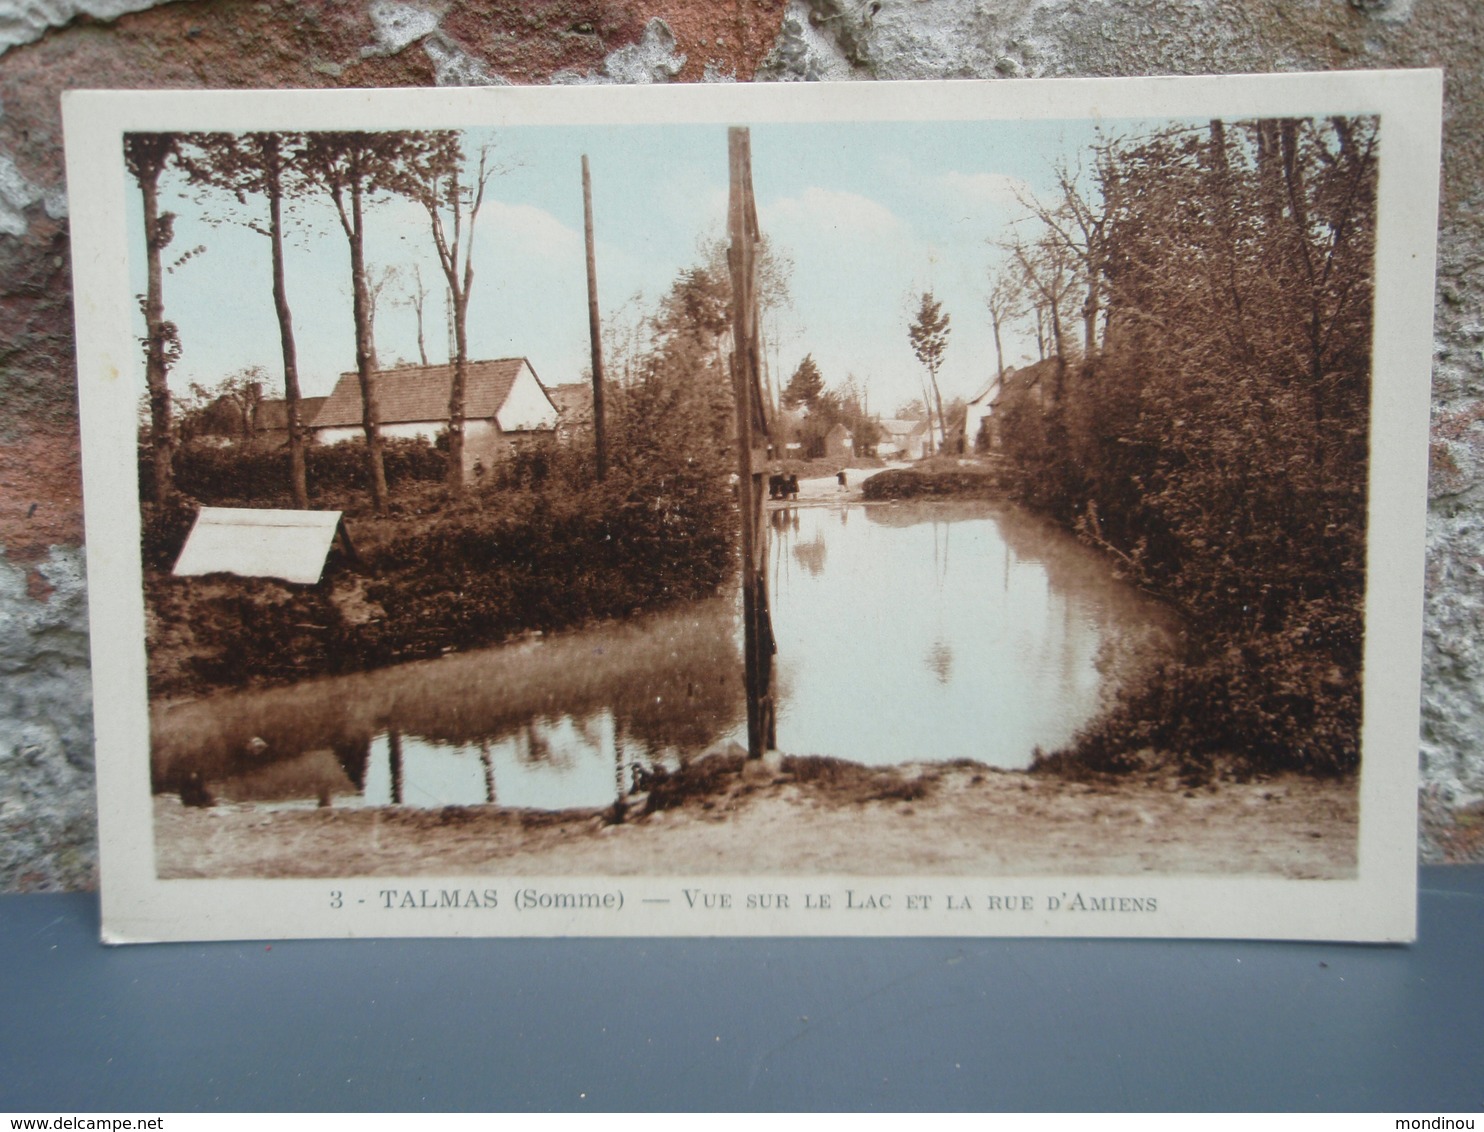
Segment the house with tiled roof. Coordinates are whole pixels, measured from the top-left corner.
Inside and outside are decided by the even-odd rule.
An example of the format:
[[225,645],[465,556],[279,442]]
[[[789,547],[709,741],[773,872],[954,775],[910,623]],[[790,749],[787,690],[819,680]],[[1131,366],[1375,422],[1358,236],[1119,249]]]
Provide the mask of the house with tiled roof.
[[593,388],[590,382],[561,383],[548,387],[547,392],[558,413],[557,431],[559,438],[567,442],[580,432],[593,428],[594,408]]
[[[487,467],[521,441],[555,434],[559,412],[526,357],[467,362],[465,400],[465,471]],[[381,436],[391,438],[421,438],[431,442],[447,430],[453,365],[403,366],[377,372],[376,384]],[[343,373],[312,423],[317,440],[324,445],[363,437],[361,388],[357,372]]]
[[[287,444],[289,431],[288,404],[287,399],[264,399],[256,405],[254,413],[254,432],[258,443],[270,447],[280,447]],[[307,433],[312,432],[312,425],[327,399],[323,396],[315,397],[300,397],[300,419]]]
[[927,419],[914,420],[906,419],[883,419],[878,422],[881,432],[881,438],[877,445],[877,454],[885,459],[919,460],[928,454],[929,444]]
[[964,451],[983,451],[989,448],[993,433],[989,422],[994,412],[994,407],[1002,387],[1002,375],[997,373],[965,404],[965,417],[963,433]]
[[998,451],[1004,443],[1004,420],[1006,412],[1014,405],[1029,405],[1040,411],[1044,409],[1047,399],[1049,386],[1053,383],[1057,364],[1056,359],[1044,359],[1027,366],[1007,369],[1004,375],[991,383],[987,390],[980,428],[984,436],[986,450]]
[[823,437],[824,456],[831,459],[851,459],[855,455],[854,446],[854,439],[848,428],[842,423],[836,423]]

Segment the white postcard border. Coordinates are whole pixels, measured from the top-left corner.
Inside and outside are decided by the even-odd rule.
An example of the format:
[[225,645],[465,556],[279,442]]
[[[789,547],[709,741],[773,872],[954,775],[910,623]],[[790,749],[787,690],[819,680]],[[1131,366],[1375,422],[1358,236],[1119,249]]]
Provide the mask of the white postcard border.
[[[1416,799],[1428,420],[1442,73],[1418,71],[1153,79],[409,90],[222,92],[73,92],[64,96],[84,472],[105,938],[108,942],[322,936],[505,935],[1035,935],[1407,940],[1415,936]],[[1359,871],[1354,881],[1294,881],[1244,877],[454,877],[161,881],[155,878],[134,425],[135,385],[121,378],[138,356],[130,319],[121,136],[128,130],[395,128],[673,122],[740,124],[802,120],[922,120],[1302,116],[1377,112],[1382,118],[1375,317]],[[600,905],[575,911],[522,906],[523,894],[598,893]],[[443,890],[480,893],[475,908],[437,908]],[[787,912],[746,907],[748,895],[788,894]],[[732,907],[691,907],[688,892],[731,895]],[[1031,898],[1031,908],[984,910],[987,896]],[[975,896],[972,912],[949,911],[949,897]],[[930,896],[928,908],[908,907],[914,896]],[[828,894],[830,909],[807,906]]]

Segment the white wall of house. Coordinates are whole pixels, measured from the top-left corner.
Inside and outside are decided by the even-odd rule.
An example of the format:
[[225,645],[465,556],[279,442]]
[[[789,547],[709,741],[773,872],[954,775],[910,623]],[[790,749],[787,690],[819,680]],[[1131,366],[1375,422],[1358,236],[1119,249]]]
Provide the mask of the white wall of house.
[[909,434],[898,434],[878,445],[878,454],[883,454],[883,450],[888,448],[892,449],[891,455],[896,458],[916,461],[922,459],[927,453],[929,442],[925,425],[920,431],[915,431]]
[[992,416],[993,410],[988,397],[983,402],[977,403],[971,402],[966,408],[965,431],[965,443],[969,452],[975,451],[979,436],[987,421]]
[[[379,431],[383,438],[422,439],[432,443],[445,428],[441,422],[402,422],[394,424],[382,424]],[[331,445],[348,440],[363,440],[365,435],[362,425],[329,427],[315,430],[315,438],[320,444]]]
[[[508,452],[513,438],[507,435],[555,430],[558,419],[557,410],[540,385],[533,371],[525,364],[513,383],[504,405],[494,420],[484,419],[466,419],[464,461],[466,472],[472,473],[477,463],[487,468]],[[379,430],[383,438],[421,439],[433,444],[447,429],[446,420],[384,423]],[[321,428],[315,431],[318,442],[327,445],[349,440],[363,440],[364,430],[358,425]]]
[[488,469],[509,451],[509,440],[504,438],[490,419],[465,421],[464,466],[466,475],[474,473],[477,464]]
[[496,418],[501,428],[508,432],[522,431],[551,430],[556,428],[558,414],[555,407],[542,389],[533,371],[527,366],[523,366]]

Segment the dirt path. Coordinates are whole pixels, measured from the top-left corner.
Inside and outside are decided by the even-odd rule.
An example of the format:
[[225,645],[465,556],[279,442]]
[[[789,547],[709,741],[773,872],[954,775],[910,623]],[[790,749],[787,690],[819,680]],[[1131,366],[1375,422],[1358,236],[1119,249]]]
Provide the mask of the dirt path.
[[543,814],[478,807],[424,811],[408,809],[333,809],[266,812],[237,807],[187,808],[173,795],[156,798],[156,854],[162,878],[490,874],[563,875],[1048,875],[1229,874],[1312,879],[1355,875],[1358,805],[1355,784],[1292,777],[1187,789],[1172,777],[1089,784],[957,764],[949,767],[904,766],[846,786],[808,781],[784,773],[729,777],[720,791],[614,825],[600,813]]

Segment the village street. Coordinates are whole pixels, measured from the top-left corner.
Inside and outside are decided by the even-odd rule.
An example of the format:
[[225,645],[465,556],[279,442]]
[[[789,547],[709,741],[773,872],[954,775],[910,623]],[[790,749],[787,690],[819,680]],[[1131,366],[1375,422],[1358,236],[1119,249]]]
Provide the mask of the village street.
[[911,464],[899,461],[887,461],[881,467],[865,468],[849,468],[845,469],[846,483],[842,488],[836,475],[804,477],[799,478],[797,497],[786,502],[770,501],[770,505],[775,507],[796,504],[837,504],[858,503],[863,501],[862,487],[866,480],[884,470],[910,468]]

